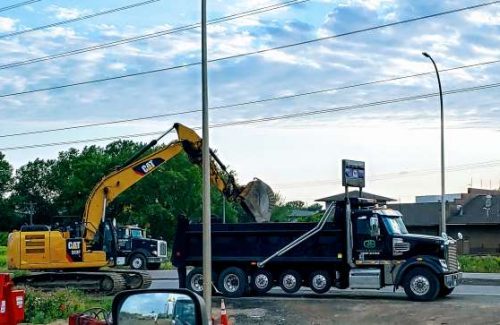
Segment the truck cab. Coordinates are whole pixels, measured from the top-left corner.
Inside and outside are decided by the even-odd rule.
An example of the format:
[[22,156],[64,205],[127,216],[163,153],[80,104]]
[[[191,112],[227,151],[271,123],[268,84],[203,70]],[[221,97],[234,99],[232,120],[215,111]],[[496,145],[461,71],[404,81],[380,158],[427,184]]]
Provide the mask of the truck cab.
[[133,269],[149,269],[154,270],[159,269],[161,264],[167,261],[167,242],[163,240],[152,239],[147,237],[146,231],[136,225],[117,226],[118,247],[117,256],[117,265],[129,265]]
[[[349,271],[349,283],[351,288],[368,288],[377,289],[387,285],[402,286],[409,297],[415,300],[428,300],[436,297],[433,287],[438,287],[437,296],[445,296],[450,293],[460,280],[459,264],[457,258],[457,241],[446,236],[442,237],[416,234],[410,234],[405,227],[401,213],[385,207],[372,206],[352,211],[352,236],[353,240],[352,257],[354,264]],[[438,280],[438,284],[432,283]]]

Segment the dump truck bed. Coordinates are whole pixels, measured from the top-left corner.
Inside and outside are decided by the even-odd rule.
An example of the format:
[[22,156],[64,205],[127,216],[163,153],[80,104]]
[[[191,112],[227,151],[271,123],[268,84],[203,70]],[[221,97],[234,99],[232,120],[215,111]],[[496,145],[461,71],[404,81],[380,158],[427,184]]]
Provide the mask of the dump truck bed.
[[[212,224],[212,258],[214,265],[227,262],[245,264],[249,263],[260,262],[308,231],[315,227],[318,223],[245,223],[243,224]],[[328,222],[321,231],[281,256],[275,258],[268,264],[283,263],[340,262],[343,257],[345,238],[344,232],[332,222]],[[187,220],[180,218],[173,247],[172,261],[175,266],[197,266],[202,264],[202,224],[188,224]]]

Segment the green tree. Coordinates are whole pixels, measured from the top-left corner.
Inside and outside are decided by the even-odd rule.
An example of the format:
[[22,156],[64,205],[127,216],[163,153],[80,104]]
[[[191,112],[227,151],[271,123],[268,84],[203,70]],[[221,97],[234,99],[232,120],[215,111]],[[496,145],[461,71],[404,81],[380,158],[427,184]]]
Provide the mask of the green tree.
[[15,212],[15,207],[11,200],[6,196],[11,189],[13,182],[13,168],[7,161],[4,154],[0,152],[0,222],[0,231],[9,231],[19,225],[19,221]]
[[20,212],[26,215],[33,213],[33,217],[34,223],[39,223],[46,224],[50,223],[50,217],[57,214],[57,210],[54,201],[57,196],[57,191],[54,186],[54,181],[51,172],[56,161],[37,159],[21,167],[17,170],[11,198],[12,202]]

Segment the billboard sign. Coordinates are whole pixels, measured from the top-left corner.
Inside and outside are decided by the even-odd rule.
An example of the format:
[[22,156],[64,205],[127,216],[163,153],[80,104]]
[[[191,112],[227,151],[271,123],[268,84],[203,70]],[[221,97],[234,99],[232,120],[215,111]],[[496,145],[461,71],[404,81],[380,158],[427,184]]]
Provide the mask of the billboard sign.
[[342,186],[358,187],[362,187],[361,188],[365,187],[365,163],[361,161],[357,161],[344,159],[342,161]]

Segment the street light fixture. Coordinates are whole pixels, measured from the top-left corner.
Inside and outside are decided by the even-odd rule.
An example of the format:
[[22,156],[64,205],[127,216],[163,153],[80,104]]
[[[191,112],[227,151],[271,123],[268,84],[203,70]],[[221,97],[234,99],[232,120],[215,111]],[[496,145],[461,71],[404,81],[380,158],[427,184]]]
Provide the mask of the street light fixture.
[[439,71],[435,62],[431,56],[427,52],[422,52],[422,55],[430,59],[435,69],[436,74],[438,82],[440,99],[441,131],[441,215],[440,232],[441,234],[446,233],[446,213],[445,190],[445,169],[444,146],[444,118],[443,99],[442,88],[440,78]]

